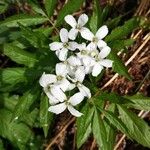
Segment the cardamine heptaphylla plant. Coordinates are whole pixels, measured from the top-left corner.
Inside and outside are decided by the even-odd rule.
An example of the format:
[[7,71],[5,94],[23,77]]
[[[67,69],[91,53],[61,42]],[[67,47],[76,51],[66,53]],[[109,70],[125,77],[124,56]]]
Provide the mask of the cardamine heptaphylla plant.
[[[40,85],[43,87],[44,91],[49,99],[50,106],[48,111],[58,114],[62,113],[64,110],[68,109],[71,114],[77,117],[79,117],[83,114],[74,108],[74,107],[83,101],[85,97],[91,98],[91,94],[90,89],[83,84],[86,75],[92,74],[92,76],[97,77],[101,72],[104,68],[108,68],[112,67],[113,61],[105,58],[110,54],[111,49],[103,39],[108,33],[108,29],[106,25],[102,25],[94,35],[85,25],[88,21],[88,16],[85,14],[81,14],[76,22],[75,18],[71,15],[68,15],[64,18],[67,24],[69,24],[71,27],[70,31],[64,28],[60,29],[60,42],[54,42],[49,44],[50,50],[54,51],[58,58],[61,62],[56,64],[55,69],[55,74],[47,74],[44,72],[39,81]],[[71,97],[66,95],[65,92],[70,91],[76,89],[77,87],[78,91],[73,95]],[[76,42],[78,35],[82,37],[85,42],[80,43]]]

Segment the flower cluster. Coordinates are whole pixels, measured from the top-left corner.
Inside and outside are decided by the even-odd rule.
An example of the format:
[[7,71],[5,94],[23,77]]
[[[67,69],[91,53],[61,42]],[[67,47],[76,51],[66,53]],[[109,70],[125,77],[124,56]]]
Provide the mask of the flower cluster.
[[[61,62],[56,64],[55,71],[56,74],[45,74],[44,72],[39,81],[49,99],[49,102],[51,105],[48,110],[56,114],[62,113],[65,109],[69,110],[71,114],[79,118],[82,114],[73,107],[83,101],[84,97],[90,98],[91,94],[90,89],[83,85],[84,78],[87,74],[91,74],[95,77],[98,76],[104,67],[112,67],[112,61],[106,58],[111,50],[107,45],[102,39],[108,34],[108,29],[106,25],[99,28],[95,35],[87,28],[83,26],[88,22],[88,17],[86,14],[82,14],[76,22],[75,18],[71,15],[67,15],[64,20],[72,27],[68,33],[68,29],[62,28],[60,31],[60,38],[61,42],[54,42],[49,45],[51,50],[54,51]],[[72,90],[76,88],[77,93],[70,97],[66,96],[65,92]],[[79,32],[85,43],[78,43],[72,40],[78,39]]]

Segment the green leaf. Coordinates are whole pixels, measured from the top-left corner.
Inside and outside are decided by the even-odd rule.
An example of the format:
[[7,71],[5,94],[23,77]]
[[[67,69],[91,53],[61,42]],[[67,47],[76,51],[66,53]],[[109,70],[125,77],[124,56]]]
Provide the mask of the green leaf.
[[90,24],[90,28],[93,33],[96,33],[99,27],[101,20],[100,16],[101,18],[100,14],[101,15],[102,10],[101,9],[100,4],[98,0],[93,0],[93,13],[90,19],[89,26]]
[[76,139],[77,143],[77,147],[80,148],[85,141],[86,141],[89,136],[91,132],[91,121],[93,116],[94,110],[93,106],[92,108],[87,102],[83,107],[81,111],[83,114],[84,115],[78,118],[77,119],[77,123],[76,121],[77,125],[77,134]]
[[46,17],[46,16],[45,12],[41,9],[40,5],[37,1],[37,3],[32,2],[34,1],[30,1],[28,2],[32,9],[33,13],[42,15],[42,16]]
[[0,137],[0,150],[5,150],[3,143]]
[[25,76],[25,70],[26,72],[25,68],[7,68],[3,69],[0,69],[0,91],[5,91],[6,93],[7,89],[11,89],[12,88],[19,83],[27,82],[27,80]]
[[3,138],[7,138],[12,144],[20,149],[26,149],[27,144],[34,138],[34,135],[30,128],[26,125],[22,123],[10,122],[11,120],[12,113],[9,111],[4,109],[0,109],[0,125],[1,123],[0,130],[0,134]]
[[44,47],[42,48],[46,47],[47,48],[48,47],[48,43],[45,43],[49,41],[48,40],[44,35],[42,32],[38,31],[35,32],[33,31],[28,27],[24,27],[23,25],[19,24],[20,27],[22,31],[22,35],[24,39],[28,41],[30,44],[36,48],[42,49],[40,48]]
[[93,116],[92,127],[92,129],[95,140],[96,138],[97,144],[98,144],[100,149],[105,150],[107,150],[108,144],[106,140],[107,138],[106,129],[104,123],[104,122],[101,117],[100,114],[96,108],[95,106],[94,118]]
[[106,42],[110,42],[116,40],[122,39],[129,35],[132,31],[133,33],[133,30],[139,26],[139,18],[135,17],[131,19],[126,22],[125,23],[123,26],[118,27],[113,30],[112,31],[110,35],[109,35],[105,38]]
[[53,15],[55,7],[57,3],[57,0],[45,0],[45,7],[47,14],[49,18]]
[[29,112],[24,113],[22,116],[22,118],[21,116],[19,120],[22,122],[26,123],[28,126],[33,127],[39,127],[38,123],[38,119],[37,119],[39,116],[39,111],[36,107],[34,110],[28,113]]
[[0,14],[4,13],[8,8],[8,3],[4,2],[5,1],[0,1]]
[[[112,150],[114,147],[115,142],[116,138],[116,134],[117,134],[115,129],[112,125],[111,123],[104,121],[105,126],[107,134],[107,142],[109,143],[108,146],[108,150]],[[116,108],[114,104],[110,104],[108,109],[110,112],[115,113],[115,108]]]
[[10,58],[12,60],[19,64],[22,64],[29,67],[33,67],[38,60],[37,60],[35,55],[26,51],[23,50],[18,47],[13,45],[14,44],[5,44],[4,47],[4,54]]
[[40,107],[40,125],[43,129],[45,137],[47,137],[48,132],[50,125],[52,122],[53,118],[53,114],[48,111],[49,105],[49,101],[47,97],[48,96],[43,95],[41,96]]
[[51,27],[41,27],[43,28],[39,28],[32,30],[35,32],[40,32],[44,35],[46,36],[44,37],[48,37],[52,32],[53,28]]
[[126,40],[117,40],[113,42],[111,42],[108,44],[111,48],[112,50],[116,50],[116,53],[126,48],[127,47],[131,46],[134,42],[134,40],[132,39],[128,39]]
[[29,112],[29,110],[32,104],[37,100],[39,96],[39,92],[40,92],[36,86],[35,87],[25,93],[24,94],[19,100],[16,106],[15,107],[12,118],[12,120],[16,120],[24,114],[24,113]]
[[136,94],[138,95],[129,96],[125,96],[125,98],[129,99],[131,102],[125,104],[127,107],[134,108],[136,109],[149,111],[150,109],[150,97],[142,96],[144,95]]
[[111,9],[111,6],[110,5],[106,5],[103,9],[101,13],[100,14],[100,20],[99,27],[100,27],[105,24],[105,20],[107,20],[108,15]]
[[117,27],[121,20],[122,16],[119,16],[117,17],[107,21],[106,24],[109,30],[113,29]]
[[40,16],[33,16],[22,14],[18,14],[20,15],[15,15],[8,18],[3,21],[0,22],[0,28],[4,26],[11,28],[12,27],[16,27],[20,26],[17,24],[20,23],[25,26],[29,26],[41,24],[48,20],[47,18]]
[[103,114],[104,112],[105,117],[109,120],[110,124],[111,126],[111,124],[119,130],[126,134],[127,134],[127,129],[125,125],[117,116],[117,115],[110,111],[106,111],[102,110],[99,106],[98,108]]
[[150,149],[150,128],[145,121],[140,118],[135,114],[132,112],[128,110],[124,107],[119,105],[117,105],[119,111],[120,117],[123,123],[126,124],[127,130],[128,128],[128,133],[132,139],[136,140],[136,141],[144,146],[149,147]]
[[65,16],[69,14],[71,14],[78,10],[81,6],[83,4],[84,0],[68,0],[68,1],[60,11],[58,14],[58,16],[57,20],[56,25],[59,26],[63,23],[64,19]]
[[117,94],[113,92],[110,93],[105,91],[106,92],[101,91],[99,95],[97,97],[98,101],[97,99],[97,103],[94,103],[98,105],[99,102],[100,104],[99,105],[101,106],[101,101],[110,101],[111,103],[122,104],[130,102],[130,100],[128,100],[128,99]]
[[119,75],[123,75],[124,76],[128,79],[131,80],[131,78],[128,72],[127,68],[117,54],[113,51],[111,51],[110,55],[109,53],[109,57],[112,61],[113,59],[113,68],[112,66],[113,71],[117,72]]
[[4,93],[0,94],[0,108],[6,108],[11,111],[13,111],[18,101],[19,96],[17,95],[15,95],[9,96],[9,93]]

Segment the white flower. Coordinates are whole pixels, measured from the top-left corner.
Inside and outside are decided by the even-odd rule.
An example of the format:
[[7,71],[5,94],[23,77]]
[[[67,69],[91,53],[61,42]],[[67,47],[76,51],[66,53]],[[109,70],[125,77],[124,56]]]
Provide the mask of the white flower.
[[94,49],[97,48],[98,45],[99,49],[100,49],[106,46],[107,44],[102,40],[108,33],[108,29],[106,25],[105,25],[100,28],[98,30],[95,35],[88,29],[89,30],[85,29],[81,32],[81,36],[85,39],[89,41],[91,41],[91,43],[87,46],[90,47],[90,49]]
[[73,78],[75,71],[76,71],[78,67],[82,65],[80,58],[79,58],[76,56],[71,56],[66,60],[67,64],[66,62],[68,70],[68,75],[72,76]]
[[56,70],[56,75],[52,74],[47,74],[43,73],[42,78],[41,77],[40,81],[49,83],[49,87],[51,84],[59,86],[63,91],[68,91],[66,90],[71,89],[69,87],[71,83],[66,79],[67,72],[66,67],[63,63],[58,63],[57,65],[56,63],[55,72]]
[[87,30],[87,28],[83,27],[88,21],[88,16],[86,14],[82,14],[79,18],[77,22],[76,22],[75,18],[71,15],[67,15],[65,18],[65,20],[72,28],[69,32],[69,38],[73,40],[75,40],[79,31],[80,32],[82,33],[83,30]]
[[70,78],[68,75],[68,79],[70,79],[76,86],[82,94],[84,96],[90,98],[91,97],[91,93],[89,89],[81,83],[83,82],[83,81],[85,77],[85,71],[83,66],[79,66],[75,72],[74,74],[74,78]]
[[51,112],[56,113],[54,114],[58,114],[62,113],[65,109],[68,109],[71,114],[77,117],[79,117],[83,114],[81,113],[74,108],[74,106],[75,106],[83,101],[84,97],[80,92],[78,93],[77,93],[72,96],[68,99],[67,98],[63,100],[63,103],[60,103],[53,106],[50,106],[48,110]]
[[94,76],[98,76],[102,70],[103,68],[104,67],[108,67],[106,68],[112,67],[112,63],[114,62],[108,59],[103,59],[108,56],[111,50],[110,47],[106,46],[107,47],[104,47],[101,51],[95,58],[95,63],[92,70],[92,75]]
[[56,54],[61,61],[65,61],[67,58],[68,49],[69,50],[74,51],[78,46],[79,45],[75,42],[70,42],[68,38],[68,33],[67,29],[63,28],[60,30],[60,36],[61,42],[54,42],[50,44],[49,43],[50,48],[52,51],[56,51]]
[[92,67],[94,63],[95,62],[93,58],[97,55],[98,55],[99,51],[96,49],[92,49],[89,47],[85,45],[87,44],[83,43],[81,44],[79,44],[78,48],[80,52],[79,51],[76,55],[81,59],[82,65],[83,65],[85,69],[85,73],[88,74],[90,74],[92,70]]
[[56,81],[56,76],[51,74],[46,74],[44,72],[39,81],[39,82],[42,87],[43,87],[44,91],[48,97],[49,99],[50,104],[55,104],[59,102],[63,102],[61,101],[66,97],[62,90],[61,90],[59,86],[53,85],[52,83]]

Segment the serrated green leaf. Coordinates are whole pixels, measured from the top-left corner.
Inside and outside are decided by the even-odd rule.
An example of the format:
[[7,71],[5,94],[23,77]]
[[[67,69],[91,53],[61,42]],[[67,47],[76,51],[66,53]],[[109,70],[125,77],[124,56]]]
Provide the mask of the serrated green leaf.
[[128,39],[126,40],[117,40],[113,42],[111,42],[108,44],[111,48],[111,49],[116,51],[116,53],[126,48],[127,47],[131,46],[134,42],[134,40],[132,39]]
[[131,102],[125,104],[127,107],[134,108],[136,109],[149,111],[150,109],[150,97],[142,96],[144,95],[136,94],[138,95],[129,96],[125,96],[125,98],[129,99]]
[[113,71],[117,72],[119,75],[123,75],[124,76],[128,79],[131,80],[131,78],[128,72],[127,68],[123,63],[117,54],[113,51],[111,51],[110,55],[109,53],[109,57],[112,61],[113,59],[113,68],[112,66]]
[[99,95],[98,95],[96,99],[99,99],[96,101],[98,102],[94,104],[98,105],[98,103],[100,103],[99,106],[101,106],[101,101],[110,101],[111,103],[122,104],[130,102],[130,100],[117,94],[113,92],[110,93],[101,91]]
[[28,91],[21,97],[20,98],[18,102],[15,107],[12,118],[12,120],[18,120],[18,118],[22,116],[24,113],[29,112],[29,110],[32,104],[37,100],[39,96],[39,92],[40,92],[38,88],[35,86],[34,88]]
[[[104,120],[106,130],[107,134],[107,142],[109,143],[108,146],[108,150],[110,150],[114,149],[114,146],[116,138],[116,134],[117,134],[116,130],[111,123],[107,121],[107,122]],[[110,104],[107,110],[108,110],[113,113],[115,114],[116,113],[115,109],[116,110],[115,104]]]
[[35,55],[26,51],[23,50],[18,47],[13,45],[14,44],[5,44],[4,47],[4,54],[10,58],[12,60],[18,63],[18,64],[22,64],[29,67],[33,67],[38,60],[37,60]]
[[53,119],[53,114],[48,111],[49,105],[49,101],[47,97],[48,96],[43,95],[41,96],[40,105],[40,125],[43,129],[44,133],[44,136],[47,137],[48,131]]
[[3,138],[7,138],[11,143],[12,144],[16,147],[18,147],[20,149],[25,149],[27,145],[31,140],[32,139],[34,138],[34,135],[30,128],[25,124],[22,123],[10,122],[11,121],[12,113],[9,111],[5,109],[0,109],[0,124],[1,122],[0,130],[0,134]]
[[101,23],[100,23],[102,19],[101,18],[101,12],[102,12],[99,1],[97,0],[93,0],[93,13],[90,19],[90,23],[89,21],[90,28],[93,33],[96,33]]
[[3,21],[0,22],[0,28],[4,26],[11,28],[12,27],[16,27],[20,26],[17,24],[20,23],[25,26],[29,26],[41,24],[49,19],[46,18],[41,16],[33,16],[22,14],[18,14],[20,15],[15,15],[8,18]]
[[18,101],[19,96],[17,95],[15,95],[9,96],[9,93],[1,93],[0,96],[0,108],[7,108],[8,110],[13,111]]
[[83,117],[77,118],[77,123],[76,121],[77,125],[77,135],[76,139],[77,143],[77,147],[80,148],[85,141],[86,141],[89,136],[91,132],[91,122],[93,115],[94,111],[93,107],[91,107],[87,102],[86,105],[84,105],[81,111],[84,115],[82,116]]
[[50,17],[53,15],[54,11],[57,1],[58,0],[45,0],[45,6],[46,12],[49,18]]
[[0,14],[4,13],[8,8],[8,4],[5,2],[0,1]]
[[109,30],[116,28],[121,20],[122,16],[119,16],[117,17],[107,21],[106,24]]
[[63,22],[64,21],[64,17],[69,14],[71,14],[78,10],[81,6],[83,4],[84,0],[68,0],[68,1],[60,11],[58,14],[57,23],[56,21],[56,26],[60,26]]
[[117,105],[119,111],[120,117],[123,123],[126,124],[127,130],[128,128],[127,132],[128,130],[128,136],[129,134],[131,138],[135,140],[139,143],[142,144],[142,145],[150,148],[150,128],[146,122],[140,118],[135,114],[132,112],[128,110],[124,107],[119,105]]
[[106,5],[103,9],[101,13],[100,14],[100,20],[99,27],[105,24],[105,22],[104,24],[105,20],[107,20],[108,15],[111,9],[111,6],[110,5]]
[[107,138],[106,129],[104,123],[104,122],[101,117],[100,114],[96,108],[95,106],[94,118],[93,116],[92,126],[92,130],[94,137],[96,140],[96,141],[99,146],[99,148],[103,150],[107,150],[108,144],[106,140]]
[[33,31],[28,27],[22,26],[24,25],[19,24],[20,27],[22,32],[22,37],[30,43],[30,44],[36,48],[41,49],[45,47],[47,48],[48,46],[48,40],[44,35],[42,32],[38,31],[35,32]]
[[25,76],[25,70],[26,72],[25,68],[7,68],[3,69],[0,69],[0,91],[5,91],[6,93],[7,89],[11,89],[12,88],[19,83],[27,82],[27,80]]
[[[119,130],[126,134],[127,136],[127,129],[124,123],[118,118],[116,114],[115,114],[110,111],[106,111],[102,110],[99,106],[98,108],[103,114],[104,112],[105,117],[109,120],[110,124],[111,124]],[[129,135],[128,136],[129,138]]]
[[32,1],[27,2],[29,3],[32,8],[33,13],[38,14],[39,14],[46,17],[46,14],[45,13],[41,8],[39,4],[39,3],[36,2],[36,3]]
[[38,28],[33,30],[35,32],[39,32],[37,33],[41,32],[44,36],[45,34],[45,37],[47,37],[52,33],[53,29],[53,27],[46,27],[42,28]]
[[136,17],[131,19],[127,21],[126,21],[124,25],[116,28],[113,30],[112,31],[110,35],[109,35],[105,38],[106,42],[110,42],[116,40],[123,39],[127,36],[132,32],[133,32],[133,30],[139,26],[139,18]]
[[28,113],[27,112],[23,114],[21,118],[19,120],[27,124],[28,126],[33,127],[37,127],[38,123],[37,124],[38,120],[37,118],[39,117],[39,111],[36,107],[34,110]]

